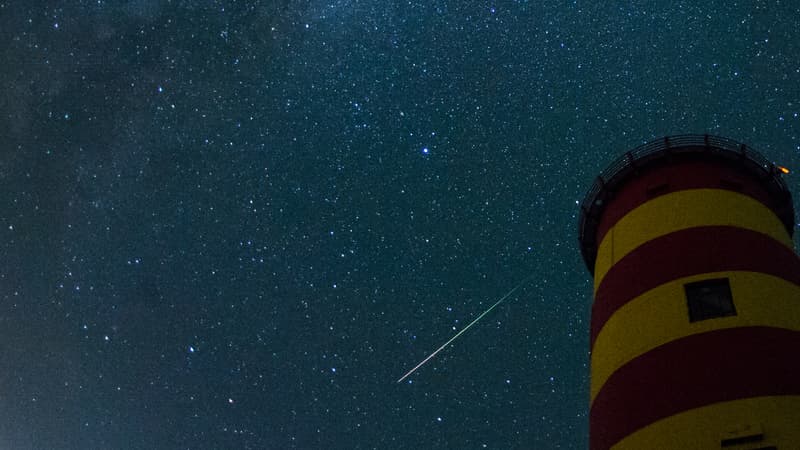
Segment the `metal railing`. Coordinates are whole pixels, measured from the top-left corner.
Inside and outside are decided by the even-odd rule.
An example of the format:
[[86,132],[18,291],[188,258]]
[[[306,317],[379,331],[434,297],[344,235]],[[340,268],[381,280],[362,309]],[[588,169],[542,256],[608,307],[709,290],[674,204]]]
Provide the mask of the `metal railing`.
[[[589,268],[593,273],[595,245],[594,239],[599,215],[604,207],[606,199],[620,182],[626,179],[629,173],[633,172],[654,160],[684,153],[700,153],[711,154],[718,158],[736,161],[757,176],[767,190],[780,198],[791,199],[790,194],[778,168],[759,152],[746,145],[724,137],[709,135],[676,135],[649,142],[632,149],[616,159],[603,170],[589,189],[580,205],[579,234],[583,256]],[[784,222],[790,221],[789,230],[793,229],[794,213],[791,209],[791,218],[781,217]]]
[[629,168],[636,167],[637,163],[651,156],[672,150],[674,154],[689,151],[696,151],[697,147],[702,147],[711,152],[724,154],[728,153],[738,158],[745,158],[763,168],[766,176],[773,176],[774,184],[782,190],[788,190],[785,183],[776,167],[762,154],[748,146],[727,138],[713,135],[678,135],[663,138],[643,144],[627,152],[615,160],[603,170],[588,191],[581,205],[581,210],[586,210],[586,205],[592,203],[598,192],[618,174]]

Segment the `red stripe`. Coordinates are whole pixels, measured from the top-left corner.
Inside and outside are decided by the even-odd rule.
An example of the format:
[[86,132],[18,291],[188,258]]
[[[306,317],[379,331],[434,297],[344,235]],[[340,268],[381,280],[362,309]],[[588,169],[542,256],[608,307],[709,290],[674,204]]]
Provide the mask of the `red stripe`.
[[745,327],[719,330],[685,337],[661,346],[636,358],[615,372],[601,389],[592,405],[590,413],[590,447],[594,450],[606,450],[630,434],[659,420],[681,412],[719,402],[762,396],[800,395],[800,332],[768,327]]
[[646,242],[625,256],[610,268],[597,290],[592,308],[590,341],[592,348],[598,334],[607,321],[618,309],[647,291],[677,278],[710,272],[743,270],[770,274],[784,279],[800,286],[800,259],[792,250],[767,235],[754,231],[736,227],[720,226],[695,227],[674,232]]
[[[723,165],[719,161],[684,161],[671,165],[659,165],[632,179],[623,185],[605,210],[598,226],[596,235],[597,243],[601,242],[606,233],[626,214],[644,203],[660,195],[683,190],[708,188],[731,190],[752,197],[769,207],[775,204],[775,199],[767,193],[749,173],[736,167]],[[648,196],[648,190],[660,187],[664,189],[656,189]],[[780,217],[778,208],[774,205],[773,210]]]

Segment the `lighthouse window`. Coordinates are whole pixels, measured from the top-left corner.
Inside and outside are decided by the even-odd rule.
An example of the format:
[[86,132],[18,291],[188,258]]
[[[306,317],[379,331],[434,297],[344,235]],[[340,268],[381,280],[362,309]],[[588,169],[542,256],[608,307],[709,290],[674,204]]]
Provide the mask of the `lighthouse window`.
[[686,295],[690,322],[694,322],[716,318],[736,315],[736,310],[734,306],[728,278],[717,278],[684,284]]

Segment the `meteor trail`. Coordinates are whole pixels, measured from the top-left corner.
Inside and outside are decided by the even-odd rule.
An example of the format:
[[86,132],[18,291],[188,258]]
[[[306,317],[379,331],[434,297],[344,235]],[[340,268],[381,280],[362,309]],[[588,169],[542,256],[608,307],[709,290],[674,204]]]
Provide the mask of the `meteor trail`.
[[496,302],[446,342],[396,381],[397,383],[401,382],[413,373],[456,339],[462,334],[506,299],[530,279],[535,275],[531,274],[509,291]]

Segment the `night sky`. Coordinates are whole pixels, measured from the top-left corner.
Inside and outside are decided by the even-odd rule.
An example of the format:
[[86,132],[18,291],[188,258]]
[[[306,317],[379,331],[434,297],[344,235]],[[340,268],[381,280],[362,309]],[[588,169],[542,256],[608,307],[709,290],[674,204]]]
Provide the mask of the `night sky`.
[[[794,1],[601,1],[425,2],[349,0],[264,1],[92,0],[52,1],[0,0],[0,448],[5,449],[512,449],[584,449],[588,441],[588,325],[592,283],[577,246],[578,204],[599,171],[620,154],[648,140],[671,134],[712,133],[743,141],[783,166],[800,170],[800,10]],[[509,298],[401,384],[395,381],[529,275],[534,275]],[[785,178],[797,195],[797,174]]]

